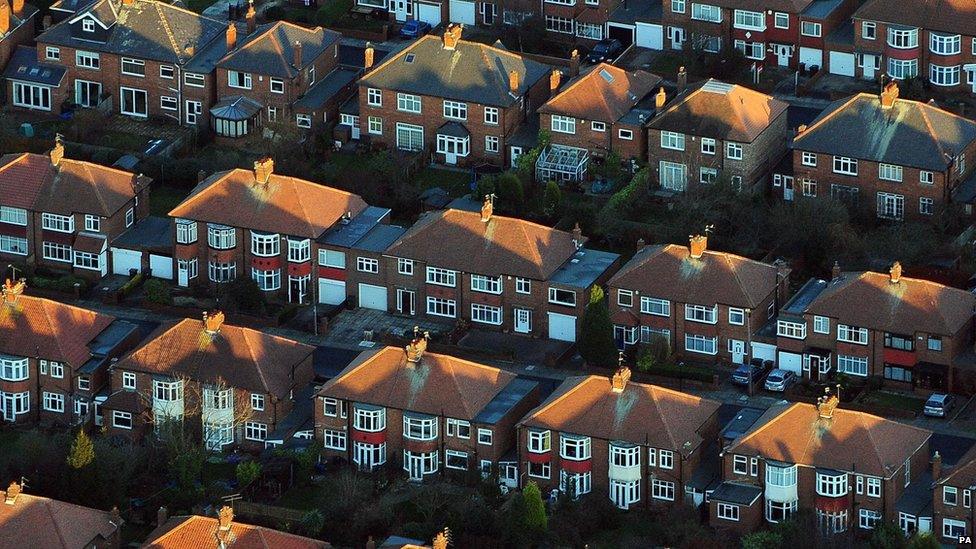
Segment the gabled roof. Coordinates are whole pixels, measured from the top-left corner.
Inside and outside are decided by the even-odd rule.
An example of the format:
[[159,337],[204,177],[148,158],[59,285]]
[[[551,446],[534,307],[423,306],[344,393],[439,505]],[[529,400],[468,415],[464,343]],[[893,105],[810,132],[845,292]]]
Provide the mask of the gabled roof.
[[0,353],[20,357],[36,357],[65,363],[74,368],[79,367],[93,355],[87,345],[115,320],[112,316],[42,298],[21,295],[7,302],[0,301]]
[[186,319],[165,323],[147,338],[148,342],[114,365],[121,370],[185,377],[200,382],[225,381],[227,386],[285,397],[294,385],[293,373],[295,367],[310,357],[315,348],[292,340],[267,334],[253,329],[223,324],[217,334],[206,333],[202,320]]
[[976,299],[972,293],[929,281],[901,276],[898,283],[892,283],[889,275],[875,272],[855,272],[842,274],[828,283],[826,287],[805,309],[805,313],[832,317],[845,324],[872,329],[904,334],[918,332],[947,336],[955,335],[959,329],[972,321]]
[[[150,534],[142,549],[192,549],[218,547],[219,520],[215,518],[194,515],[173,517]],[[230,549],[324,549],[329,547],[329,543],[264,527],[232,522],[229,532],[222,533],[230,542],[225,545]]]
[[516,378],[515,373],[449,356],[426,352],[419,363],[408,363],[404,349],[395,347],[385,347],[378,350],[364,352],[341,373],[323,386],[317,395],[426,414],[439,415],[472,421]]
[[968,488],[976,483],[976,445],[967,451],[959,460],[957,465],[943,469],[942,477],[934,480],[941,485],[945,485]]
[[57,166],[53,165],[50,156],[44,154],[16,153],[0,156],[0,204],[35,211],[63,214],[84,213],[108,217],[116,213],[149,183],[148,179],[126,171],[89,162],[62,158]]
[[[311,29],[298,26],[288,22],[280,21],[259,26],[252,34],[243,38],[239,47],[227,53],[216,65],[221,69],[249,72],[284,78],[293,78],[301,71],[313,63],[316,59],[339,41],[340,35],[336,32],[318,27]],[[294,45],[298,42],[302,43],[302,67],[294,67]],[[322,78],[325,74],[316,76]]]
[[[9,32],[12,32],[26,22],[33,18],[39,11],[36,7],[31,4],[24,3],[20,13],[14,13],[12,5],[10,8],[10,19]],[[5,36],[0,36],[0,39],[5,38]]]
[[452,209],[426,213],[395,242],[386,250],[388,255],[422,261],[432,266],[466,272],[495,276],[504,274],[544,281],[576,252],[572,234],[521,219],[494,215],[487,222],[481,221],[481,213]]
[[[222,40],[228,23],[212,19],[180,7],[155,0],[134,0],[131,4],[115,3],[111,0],[99,0],[75,13],[71,19],[63,21],[44,32],[37,39],[39,43],[48,43],[74,47],[84,50],[105,52],[132,57],[181,64],[189,60],[206,45],[216,39]],[[84,17],[88,14],[92,14],[109,29],[106,43],[82,40],[72,36],[70,21]]]
[[186,199],[169,212],[170,216],[298,237],[317,238],[339,221],[342,216],[350,212],[355,215],[367,207],[361,196],[297,178],[271,174],[268,183],[258,183],[252,170],[235,169],[215,174],[198,185]]
[[852,16],[856,19],[892,23],[941,32],[971,35],[976,22],[976,0],[910,0],[906,1],[886,0],[869,0]]
[[685,455],[692,453],[704,442],[701,429],[718,411],[721,403],[700,397],[649,384],[628,382],[621,393],[612,392],[610,377],[592,375],[567,378],[547,400],[528,414],[519,424],[529,427],[545,429],[615,441],[621,441],[673,450]]
[[17,496],[13,504],[4,504],[7,492],[0,490],[0,547],[33,547],[73,549],[92,546],[108,546],[104,543],[115,535],[121,523],[120,518],[108,512],[43,497],[22,493]]
[[648,127],[660,130],[673,131],[693,135],[748,143],[753,141],[780,116],[787,110],[788,104],[773,97],[737,84],[730,84],[710,79],[685,95],[677,97],[661,114],[653,118]]
[[[453,51],[444,48],[440,37],[429,35],[416,41],[366,74],[360,81],[362,86],[394,90],[401,92],[504,107],[511,105],[539,80],[549,74],[549,67],[511,52],[483,44],[461,40]],[[509,72],[515,70],[519,76],[518,94],[514,96],[509,92]]]
[[610,123],[615,122],[624,116],[657,86],[662,80],[660,76],[641,70],[630,72],[605,63],[600,63],[589,68],[573,79],[562,90],[539,109],[539,112],[556,113],[586,120],[604,121]]
[[676,302],[709,304],[718,303],[736,307],[755,308],[776,289],[778,267],[729,253],[706,250],[700,259],[691,258],[688,247],[670,244],[645,246],[608,281],[610,286],[639,291],[641,295],[671,300]]
[[927,103],[897,98],[891,107],[883,107],[878,95],[862,93],[852,97],[835,102],[816,118],[807,129],[795,137],[792,146],[797,150],[844,156],[864,160],[937,171],[945,171],[951,160],[976,139],[976,123]]
[[889,477],[903,465],[931,436],[931,431],[861,412],[838,408],[833,411],[833,417],[829,419],[820,418],[816,406],[804,402],[773,406],[758,420],[752,429],[728,447],[726,453],[745,455],[757,455],[769,460],[883,477]]

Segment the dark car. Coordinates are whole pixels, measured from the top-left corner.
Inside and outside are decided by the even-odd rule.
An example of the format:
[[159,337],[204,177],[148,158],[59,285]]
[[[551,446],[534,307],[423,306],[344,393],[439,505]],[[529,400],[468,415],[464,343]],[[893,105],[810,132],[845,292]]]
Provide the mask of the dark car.
[[622,43],[617,39],[605,39],[598,42],[587,55],[586,60],[591,63],[608,62],[613,60],[620,54],[623,49]]
[[748,385],[751,381],[754,385],[759,384],[770,370],[772,365],[771,361],[765,361],[753,359],[750,364],[738,364],[731,377],[732,383],[740,385]]
[[431,25],[427,22],[416,20],[408,20],[400,30],[400,36],[407,38],[418,38],[427,34],[431,31]]

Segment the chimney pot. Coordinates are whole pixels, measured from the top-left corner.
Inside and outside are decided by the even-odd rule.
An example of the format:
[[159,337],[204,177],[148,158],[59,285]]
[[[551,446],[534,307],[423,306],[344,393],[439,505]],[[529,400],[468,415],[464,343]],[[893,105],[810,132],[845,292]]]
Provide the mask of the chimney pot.
[[64,156],[64,148],[63,137],[61,134],[57,134],[55,138],[55,144],[53,148],[50,152],[50,157],[52,165],[58,166],[62,160]]
[[677,78],[677,87],[679,93],[685,89],[687,85],[687,81],[688,77],[686,69],[684,66],[680,66],[678,71]]
[[612,376],[611,383],[611,389],[613,393],[622,393],[625,389],[628,382],[631,376],[631,371],[628,367],[621,365]]
[[461,38],[463,26],[459,24],[450,24],[445,30],[443,37],[443,47],[447,50],[455,50]]
[[942,457],[940,453],[936,451],[932,459],[932,474],[933,480],[937,482],[941,478],[942,461]]
[[883,108],[891,108],[899,96],[899,90],[897,82],[891,81],[884,86],[880,96],[881,104]]
[[414,326],[414,337],[409,344],[405,347],[407,362],[410,363],[415,364],[420,362],[427,348],[429,339],[430,339],[429,331],[424,331],[421,336],[418,326]]
[[12,481],[9,486],[6,492],[5,499],[5,504],[9,505],[13,505],[18,497],[22,491],[22,485],[16,481]]
[[209,334],[212,335],[219,333],[223,322],[224,322],[225,316],[221,311],[216,311],[209,315],[206,311],[203,314],[204,331]]
[[642,249],[646,245],[646,241],[642,237],[638,239],[637,243],[638,249]]
[[376,549],[376,544],[372,536],[369,536],[366,545],[366,549]]
[[237,30],[236,25],[232,22],[230,22],[226,30],[226,48],[228,51],[232,50],[236,47],[237,39]]
[[520,83],[520,78],[519,73],[515,70],[511,70],[509,73],[509,83],[510,93],[517,94],[519,89]]
[[264,184],[268,182],[274,170],[274,161],[271,157],[266,157],[256,161],[255,160],[254,167],[255,180],[259,183]]
[[569,66],[569,76],[574,77],[579,74],[580,62],[580,55],[578,49],[572,50]]
[[2,36],[9,32],[11,25],[11,9],[6,0],[0,0],[0,36]]
[[707,248],[707,242],[708,238],[707,235],[700,235],[694,235],[689,238],[689,247],[690,257],[694,259],[700,259],[703,255]]
[[577,221],[574,227],[572,232],[572,236],[574,244],[577,250],[582,248],[584,241],[582,233],[581,227]]
[[443,531],[438,533],[434,538],[432,542],[432,549],[447,549],[450,538],[450,532],[448,528],[445,528]]
[[900,262],[896,261],[889,270],[890,277],[890,281],[893,285],[899,283],[902,275],[902,267]]
[[375,52],[373,46],[370,42],[367,42],[366,47],[364,51],[364,69],[367,71],[371,69],[374,63],[374,58]]
[[220,510],[218,514],[219,526],[219,531],[226,531],[230,530],[231,526],[234,516],[233,509],[229,506],[223,506]]
[[832,266],[831,279],[831,280],[835,280],[839,278],[841,274],[841,266],[840,266],[838,261],[835,261],[834,265]]
[[659,88],[659,90],[655,97],[655,108],[657,112],[661,112],[666,104],[667,96],[663,86]]
[[807,130],[808,126],[806,124],[802,124],[798,126],[797,131],[797,135],[801,135],[802,134]]
[[481,209],[481,221],[487,223],[491,218],[493,214],[493,203],[494,195],[490,194],[485,194],[485,200]]
[[554,92],[560,87],[562,73],[558,69],[553,69],[550,75],[550,91]]
[[24,0],[12,0],[12,10],[13,14],[19,17],[23,16],[24,6],[25,4]]
[[249,0],[249,5],[245,15],[247,30],[248,35],[253,34],[256,29],[256,14],[253,3],[253,0]]
[[200,183],[204,181],[207,177],[207,173],[206,171],[201,169],[202,170],[199,170],[197,175],[198,183]]
[[42,29],[46,31],[50,28],[52,24],[52,20],[50,15],[45,15],[42,20]]

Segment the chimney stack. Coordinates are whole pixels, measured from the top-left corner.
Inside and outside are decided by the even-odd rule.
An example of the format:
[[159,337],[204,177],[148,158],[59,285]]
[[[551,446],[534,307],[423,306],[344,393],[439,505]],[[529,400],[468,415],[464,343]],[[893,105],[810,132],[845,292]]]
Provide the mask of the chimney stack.
[[253,0],[249,0],[249,5],[245,15],[248,36],[254,33],[256,29],[256,14],[253,3]]
[[708,238],[707,233],[704,235],[699,234],[697,235],[693,235],[689,237],[689,247],[690,257],[694,259],[700,259],[703,255],[707,248],[707,242]]
[[623,364],[624,357],[624,353],[620,351],[618,360],[619,364],[618,368],[611,378],[611,391],[618,394],[624,391],[631,376],[631,372],[629,368]]
[[225,316],[221,311],[216,311],[212,314],[208,314],[205,310],[203,316],[204,331],[208,334],[215,335],[219,333],[223,322],[224,322]]
[[640,238],[639,238],[637,242],[637,246],[638,250],[639,250],[643,249],[646,245],[646,241],[642,237]]
[[797,135],[801,135],[807,130],[808,126],[806,124],[802,124],[798,126],[797,131]]
[[49,154],[51,160],[51,164],[58,167],[64,156],[64,151],[63,136],[60,134],[56,134],[55,141],[55,145],[52,149]]
[[835,280],[839,278],[841,274],[841,267],[838,261],[836,261],[832,267],[831,276],[831,280]]
[[18,497],[22,491],[22,485],[16,481],[12,481],[9,486],[6,492],[5,499],[5,504],[9,505],[13,505]]
[[520,80],[519,73],[515,70],[509,70],[509,89],[512,94],[517,94],[519,89],[520,84]]
[[136,0],[122,0],[122,4],[125,5],[130,5],[134,4],[134,1]]
[[22,17],[25,3],[24,0],[12,0],[12,10],[13,14],[19,17]]
[[938,482],[941,476],[942,464],[942,457],[940,453],[936,451],[932,459],[932,473],[933,481]]
[[580,64],[580,55],[578,49],[572,50],[569,66],[569,77],[574,77],[579,74]]
[[818,416],[823,419],[831,419],[834,411],[839,404],[839,386],[836,394],[830,394],[830,387],[825,387],[823,396],[817,399],[817,404]]
[[448,528],[445,528],[443,531],[438,533],[434,538],[432,542],[432,549],[447,549],[450,538],[450,532]]
[[677,85],[678,93],[684,91],[687,86],[688,75],[685,67],[681,66],[678,71],[677,78]]
[[555,92],[559,87],[561,82],[561,78],[562,72],[556,69],[553,69],[550,75],[550,91]]
[[200,183],[207,179],[207,173],[206,171],[202,169],[198,171],[197,177],[198,183]]
[[444,32],[443,39],[443,47],[447,50],[455,50],[457,45],[461,38],[463,26],[459,24],[450,24]]
[[3,302],[11,304],[16,303],[17,299],[24,291],[26,287],[26,279],[22,278],[17,283],[8,278],[0,290],[0,294],[2,294]]
[[487,223],[491,218],[493,214],[493,203],[495,196],[492,194],[485,194],[485,200],[481,209],[481,222]]
[[230,22],[226,30],[226,47],[227,51],[231,51],[236,47],[237,39],[237,30],[236,25],[232,22]]
[[303,58],[302,60],[302,51],[303,47],[301,41],[296,41],[293,46],[293,63],[295,68],[300,70],[302,67]]
[[269,180],[274,168],[274,161],[271,157],[266,157],[254,162],[254,173],[256,182],[263,184],[268,183]]
[[224,505],[220,510],[218,514],[219,526],[219,531],[225,532],[230,530],[234,516],[233,509],[229,506]]
[[373,46],[370,42],[367,42],[364,52],[364,67],[365,71],[369,71],[372,67],[374,63],[374,58],[375,52]]
[[366,549],[376,549],[376,542],[374,541],[372,536],[369,536],[367,541],[366,544]]
[[0,0],[0,36],[4,36],[9,32],[11,25],[11,10],[10,6],[6,0]]
[[581,226],[577,222],[574,227],[572,232],[573,242],[577,250],[583,247],[584,240],[582,234]]
[[881,104],[883,108],[891,108],[899,96],[899,90],[898,85],[895,81],[891,81],[884,85],[883,89],[880,95]]
[[157,527],[159,527],[166,523],[168,519],[168,510],[165,506],[160,506],[157,511]]
[[890,281],[893,285],[899,283],[902,275],[902,267],[900,262],[896,261],[889,270],[890,277]]
[[415,364],[420,362],[426,350],[430,336],[428,331],[426,331],[421,335],[419,331],[419,327],[415,326],[414,329],[414,336],[410,343],[405,347],[407,362],[410,363]]
[[42,20],[42,29],[45,31],[49,29],[52,25],[52,20],[50,15],[45,15]]
[[660,87],[658,92],[655,96],[655,107],[657,114],[664,110],[663,109],[666,103],[667,96],[665,91],[663,87]]

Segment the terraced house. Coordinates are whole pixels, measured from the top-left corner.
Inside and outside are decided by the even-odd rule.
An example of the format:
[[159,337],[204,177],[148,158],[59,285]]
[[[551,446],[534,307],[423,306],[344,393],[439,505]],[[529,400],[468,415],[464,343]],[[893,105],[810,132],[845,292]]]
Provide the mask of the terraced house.
[[453,357],[426,352],[427,336],[418,332],[406,349],[390,347],[364,352],[340,374],[325,384],[317,394],[315,410],[316,438],[323,443],[325,457],[345,458],[362,470],[373,470],[384,465],[403,469],[410,480],[419,481],[438,473],[480,471],[485,477],[496,475],[500,482],[514,488],[518,483],[518,459],[515,452],[515,423],[539,401],[537,382],[519,378],[511,372]]
[[728,253],[707,250],[707,236],[699,235],[691,238],[688,247],[676,245],[653,245],[644,247],[608,281],[611,316],[614,326],[614,334],[619,348],[628,349],[640,343],[650,343],[654,337],[664,338],[677,356],[689,360],[713,360],[713,357],[726,362],[743,363],[755,355],[753,334],[775,316],[787,297],[790,268],[784,264],[768,264]]
[[115,270],[110,249],[116,239],[149,214],[149,178],[111,167],[64,158],[64,147],[59,136],[54,147],[48,154],[17,153],[0,156],[0,183],[6,191],[0,199],[0,256],[9,261],[66,272],[94,281]]
[[197,434],[208,449],[216,450],[235,445],[263,449],[268,438],[296,405],[296,400],[313,379],[312,357],[313,347],[251,329],[225,324],[223,312],[203,314],[203,320],[193,319],[166,322],[148,337],[145,343],[111,368],[111,394],[102,405],[104,427],[110,434],[136,440],[160,430],[169,422],[174,422]]
[[512,158],[524,152],[521,148],[508,150],[508,141],[527,117],[549,98],[549,70],[547,66],[503,49],[461,39],[461,26],[451,25],[441,37],[425,36],[368,71],[359,83],[359,113],[360,135],[370,142],[401,150],[433,153],[434,160],[449,165],[473,165],[488,163],[499,166],[510,165]]
[[523,482],[534,481],[544,488],[557,489],[575,498],[592,493],[599,497],[607,497],[622,509],[687,501],[698,505],[703,501],[704,491],[693,482],[693,476],[709,452],[717,452],[713,443],[718,437],[718,402],[652,385],[630,382],[630,369],[622,367],[610,378],[599,376],[571,377],[564,381],[548,399],[519,422],[519,445],[523,466]]
[[556,340],[576,341],[580,319],[594,285],[603,283],[617,267],[620,255],[584,248],[585,241],[578,227],[571,233],[515,218],[493,215],[492,199],[488,196],[480,213],[453,209],[427,213],[385,250],[385,290],[396,301],[390,309],[401,314],[444,319],[464,319],[485,328],[513,331],[518,334],[545,336]]
[[879,96],[863,93],[835,102],[807,126],[801,126],[792,143],[792,175],[782,174],[773,180],[773,191],[789,201],[800,195],[811,198],[831,198],[843,201],[855,215],[898,221],[930,219],[948,207],[950,200],[958,201],[970,214],[976,193],[974,158],[976,154],[976,123],[931,104],[899,98],[898,84],[889,81]]
[[[837,408],[839,401],[835,393],[820,398],[817,405],[798,403],[774,405],[759,418],[751,429],[725,447],[722,456],[723,482],[710,494],[709,521],[712,526],[744,533],[758,528],[764,523],[777,523],[787,519],[801,509],[812,510],[821,529],[830,536],[853,530],[861,532],[873,529],[883,521],[899,521],[899,509],[930,489],[931,477],[928,473],[930,431],[861,412]],[[902,513],[902,527],[919,517]]]

